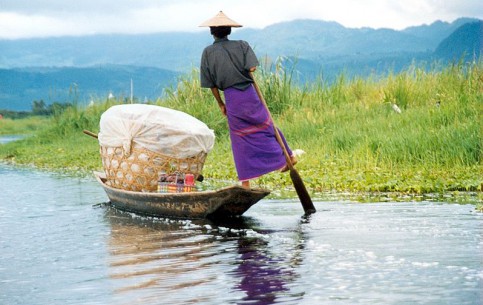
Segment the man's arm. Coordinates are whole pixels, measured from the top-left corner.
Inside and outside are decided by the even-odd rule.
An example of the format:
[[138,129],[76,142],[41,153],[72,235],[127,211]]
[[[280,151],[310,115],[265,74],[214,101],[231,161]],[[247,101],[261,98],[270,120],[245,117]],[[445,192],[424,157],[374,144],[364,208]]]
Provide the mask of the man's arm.
[[216,87],[212,87],[211,89],[212,93],[216,100],[219,106],[222,113],[222,114],[226,116],[226,108],[224,103],[222,99],[218,88]]

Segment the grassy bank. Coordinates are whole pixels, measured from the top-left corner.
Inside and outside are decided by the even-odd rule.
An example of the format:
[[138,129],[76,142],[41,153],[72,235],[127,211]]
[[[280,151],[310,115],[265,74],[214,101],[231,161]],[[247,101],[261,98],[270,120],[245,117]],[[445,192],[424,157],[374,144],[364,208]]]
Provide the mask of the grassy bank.
[[[326,196],[334,193],[364,200],[366,194],[396,194],[400,196],[421,196],[432,193],[449,195],[473,191],[477,201],[482,201],[483,165],[482,109],[483,105],[483,64],[467,65],[455,65],[440,71],[434,70],[430,72],[415,68],[382,79],[370,78],[346,79],[343,75],[330,85],[321,80],[302,87],[293,85],[293,73],[277,68],[275,72],[257,72],[258,81],[277,124],[283,131],[293,149],[297,148],[305,151],[297,167],[311,193]],[[85,172],[101,168],[97,141],[82,134],[82,128],[97,132],[100,114],[115,102],[99,101],[94,106],[73,108],[52,117],[44,128],[25,140],[0,146],[0,158],[22,164],[32,164],[39,167]],[[215,180],[236,180],[225,118],[221,115],[209,90],[200,89],[197,72],[179,79],[178,87],[169,89],[167,96],[152,103],[184,111],[204,121],[217,134],[217,141],[205,164],[204,175]],[[287,174],[273,173],[256,180],[259,185],[278,190],[291,189],[291,180]]]
[[39,131],[41,129],[46,127],[49,123],[50,119],[45,117],[39,116],[33,116],[22,119],[15,119],[17,120],[6,118],[0,120],[0,135],[29,135]]

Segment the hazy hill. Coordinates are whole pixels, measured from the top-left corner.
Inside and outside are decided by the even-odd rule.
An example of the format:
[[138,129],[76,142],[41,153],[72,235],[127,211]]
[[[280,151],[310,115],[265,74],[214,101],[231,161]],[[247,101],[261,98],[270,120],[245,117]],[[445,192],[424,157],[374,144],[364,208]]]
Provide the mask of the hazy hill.
[[[146,66],[185,72],[193,66],[198,66],[202,49],[213,41],[207,29],[207,32],[187,33],[163,33],[140,35],[99,35],[76,37],[61,37],[36,39],[0,40],[0,68],[6,68],[36,66],[87,66],[111,64]],[[280,56],[296,56],[303,59],[318,60],[349,55],[370,54],[390,54],[404,52],[433,52],[439,43],[460,26],[477,19],[462,18],[450,23],[438,21],[430,25],[409,28],[401,31],[387,29],[355,28],[347,28],[337,23],[317,20],[298,20],[275,24],[259,30],[242,28],[234,31],[230,38],[247,40],[251,43],[259,57],[269,56],[273,58]]]
[[443,58],[447,60],[458,60],[464,57],[465,60],[473,60],[475,57],[480,58],[482,52],[483,32],[483,21],[479,21],[465,24],[458,28],[454,32],[441,42],[435,51],[435,55],[440,58]]
[[477,21],[477,19],[469,18],[460,18],[451,23],[437,21],[429,25],[424,25],[405,28],[402,32],[418,37],[423,38],[433,51],[445,38],[447,38],[451,34],[457,29],[463,25],[469,23]]
[[402,32],[389,29],[376,29],[364,28],[358,29],[346,28],[337,23],[312,20],[299,20],[295,21],[277,24],[270,26],[259,32],[252,32],[247,35],[243,35],[245,40],[250,41],[259,54],[267,54],[273,57],[284,55],[298,56],[302,58],[315,60],[337,56],[347,55],[383,53],[391,53],[405,51],[425,51],[433,47],[425,39]]
[[21,110],[30,110],[32,102],[43,100],[47,105],[55,102],[86,103],[93,99],[106,99],[111,93],[118,97],[130,98],[131,90],[131,79],[133,83],[133,94],[142,101],[146,98],[153,99],[161,96],[165,87],[175,84],[177,73],[171,71],[154,68],[126,66],[98,66],[85,68],[70,67],[58,68],[46,68],[42,67],[30,68],[0,69],[0,109]]
[[156,34],[130,35],[98,35],[75,37],[62,37],[35,39],[0,40],[0,68],[27,67],[37,66],[50,67],[59,67],[72,66],[79,67],[112,64],[154,67],[177,71],[185,71],[194,65],[199,65],[199,59],[202,49],[211,42],[211,36],[199,33],[160,33]]
[[[194,33],[163,33],[140,35],[96,35],[92,36],[10,40],[0,40],[0,100],[0,108],[28,110],[33,100],[43,99],[46,103],[72,101],[72,87],[77,90],[76,97],[84,101],[92,96],[103,97],[109,92],[119,95],[129,96],[130,79],[134,82],[134,94],[140,99],[158,97],[165,86],[172,83],[177,73],[185,73],[198,66],[203,48],[213,42],[208,30]],[[281,57],[289,67],[294,64],[297,76],[301,81],[311,81],[322,75],[328,82],[343,71],[347,76],[398,71],[415,62],[431,62],[435,60],[454,60],[464,54],[481,54],[481,20],[462,18],[450,23],[438,21],[428,25],[412,27],[399,31],[389,29],[347,28],[337,23],[318,20],[298,20],[275,24],[262,29],[245,28],[234,30],[229,39],[242,39],[250,42],[259,58],[270,63]]]

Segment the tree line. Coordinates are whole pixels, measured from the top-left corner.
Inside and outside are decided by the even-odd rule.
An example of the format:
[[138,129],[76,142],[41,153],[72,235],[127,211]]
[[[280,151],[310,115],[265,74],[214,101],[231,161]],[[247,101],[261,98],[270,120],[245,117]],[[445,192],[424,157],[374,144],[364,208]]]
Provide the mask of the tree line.
[[71,103],[63,103],[55,102],[48,105],[42,100],[33,100],[31,107],[31,111],[22,111],[4,110],[0,110],[0,117],[6,118],[17,119],[23,118],[31,116],[48,116],[62,113],[66,109],[73,106]]

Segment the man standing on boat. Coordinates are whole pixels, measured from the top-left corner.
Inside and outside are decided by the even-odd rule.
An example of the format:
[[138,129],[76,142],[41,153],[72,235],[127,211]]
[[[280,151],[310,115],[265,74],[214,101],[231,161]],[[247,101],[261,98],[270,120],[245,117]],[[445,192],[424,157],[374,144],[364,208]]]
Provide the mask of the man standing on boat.
[[[233,154],[238,177],[244,187],[250,188],[250,180],[276,170],[287,171],[288,169],[283,151],[276,139],[274,127],[267,109],[260,99],[253,84],[251,73],[255,71],[259,63],[250,45],[245,41],[228,40],[227,36],[231,34],[231,27],[243,27],[241,25],[227,17],[221,10],[216,16],[202,23],[200,27],[210,27],[210,32],[215,39],[214,43],[203,50],[200,68],[200,75],[201,87],[210,88],[223,114],[227,117]],[[281,137],[294,165],[297,161],[285,140],[283,134],[279,131]],[[221,96],[220,90],[224,92],[224,102]]]

